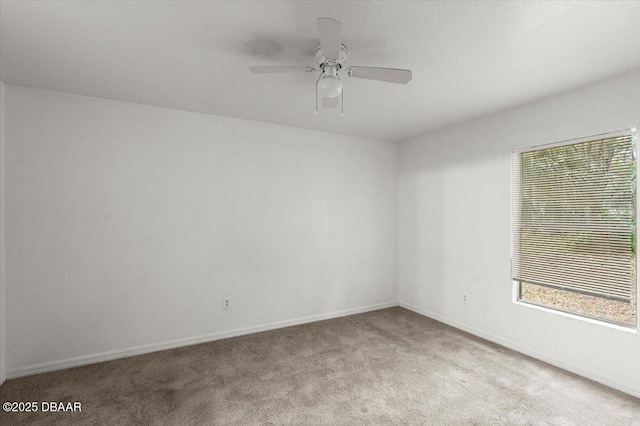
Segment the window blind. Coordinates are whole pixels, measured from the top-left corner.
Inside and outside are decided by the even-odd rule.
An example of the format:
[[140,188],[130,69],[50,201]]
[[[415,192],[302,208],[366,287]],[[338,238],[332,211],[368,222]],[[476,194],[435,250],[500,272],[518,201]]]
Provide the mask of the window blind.
[[634,287],[635,273],[635,180],[636,176],[635,157],[635,132],[630,132],[579,142],[513,153],[513,246],[512,269],[513,279],[520,282],[546,286],[614,299],[629,301]]

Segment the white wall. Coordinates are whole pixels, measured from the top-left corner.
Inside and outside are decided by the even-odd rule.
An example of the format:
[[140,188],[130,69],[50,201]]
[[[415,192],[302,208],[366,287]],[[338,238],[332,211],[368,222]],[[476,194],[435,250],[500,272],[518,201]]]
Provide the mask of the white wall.
[[[7,327],[7,372],[10,377],[186,343],[212,339],[267,327],[397,304],[397,145],[392,143],[6,85],[6,99]],[[222,310],[223,297],[231,298],[232,309]]]
[[[640,70],[592,86],[452,127],[402,143],[400,148],[399,189],[400,218],[399,249],[400,266],[399,297],[401,304],[430,316],[633,394],[640,397],[640,337],[636,334],[540,311],[512,303],[512,287],[510,270],[511,230],[511,154],[513,149],[554,142],[632,127],[640,127]],[[466,304],[462,299],[463,292],[469,296]]]
[[[449,128],[401,144],[399,171],[396,144],[6,85],[6,198],[7,248],[7,372],[10,377],[319,318],[395,304],[397,291],[397,254],[399,249],[400,302],[405,306],[640,397],[640,339],[639,335],[512,304],[510,265],[511,150],[640,125],[640,75],[638,71],[572,92]],[[232,299],[232,309],[222,310],[224,296]]]
[[6,376],[6,308],[5,289],[6,285],[5,238],[5,84],[0,81],[0,384],[4,383]]

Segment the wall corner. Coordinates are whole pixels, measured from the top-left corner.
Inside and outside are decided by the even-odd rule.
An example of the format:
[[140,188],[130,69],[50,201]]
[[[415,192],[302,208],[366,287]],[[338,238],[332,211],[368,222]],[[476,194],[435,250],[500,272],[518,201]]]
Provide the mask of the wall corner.
[[5,128],[5,84],[0,80],[0,385],[5,381],[6,377],[6,277],[6,247],[5,243],[6,239],[5,228],[5,171],[6,167],[5,154],[6,137]]

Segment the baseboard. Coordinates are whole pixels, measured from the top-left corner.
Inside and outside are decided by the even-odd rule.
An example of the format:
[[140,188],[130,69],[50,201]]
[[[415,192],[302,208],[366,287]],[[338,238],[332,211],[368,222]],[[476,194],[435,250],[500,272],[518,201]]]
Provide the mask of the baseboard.
[[298,325],[373,311],[398,306],[397,300],[363,307],[349,309],[299,318],[232,330],[219,332],[170,341],[139,346],[131,348],[110,351],[27,366],[10,369],[6,371],[6,379],[10,379],[37,374],[97,363],[185,346],[213,341]]
[[606,378],[588,371],[583,370],[575,367],[555,358],[540,353],[489,333],[482,331],[463,323],[426,310],[405,302],[400,301],[399,306],[425,316],[436,320],[479,337],[513,350],[575,374],[636,397],[640,399],[640,389],[634,388]]

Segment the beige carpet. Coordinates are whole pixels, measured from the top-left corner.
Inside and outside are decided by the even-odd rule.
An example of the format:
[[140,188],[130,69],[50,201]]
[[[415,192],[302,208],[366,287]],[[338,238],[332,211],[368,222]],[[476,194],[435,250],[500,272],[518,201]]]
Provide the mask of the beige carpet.
[[409,424],[430,425],[640,425],[640,400],[594,383],[400,308],[394,308],[374,312],[166,351],[8,381],[0,387],[0,401],[81,401],[82,413],[1,413],[1,425],[39,424],[46,425],[193,425],[198,424],[229,425],[280,424],[305,425]]

